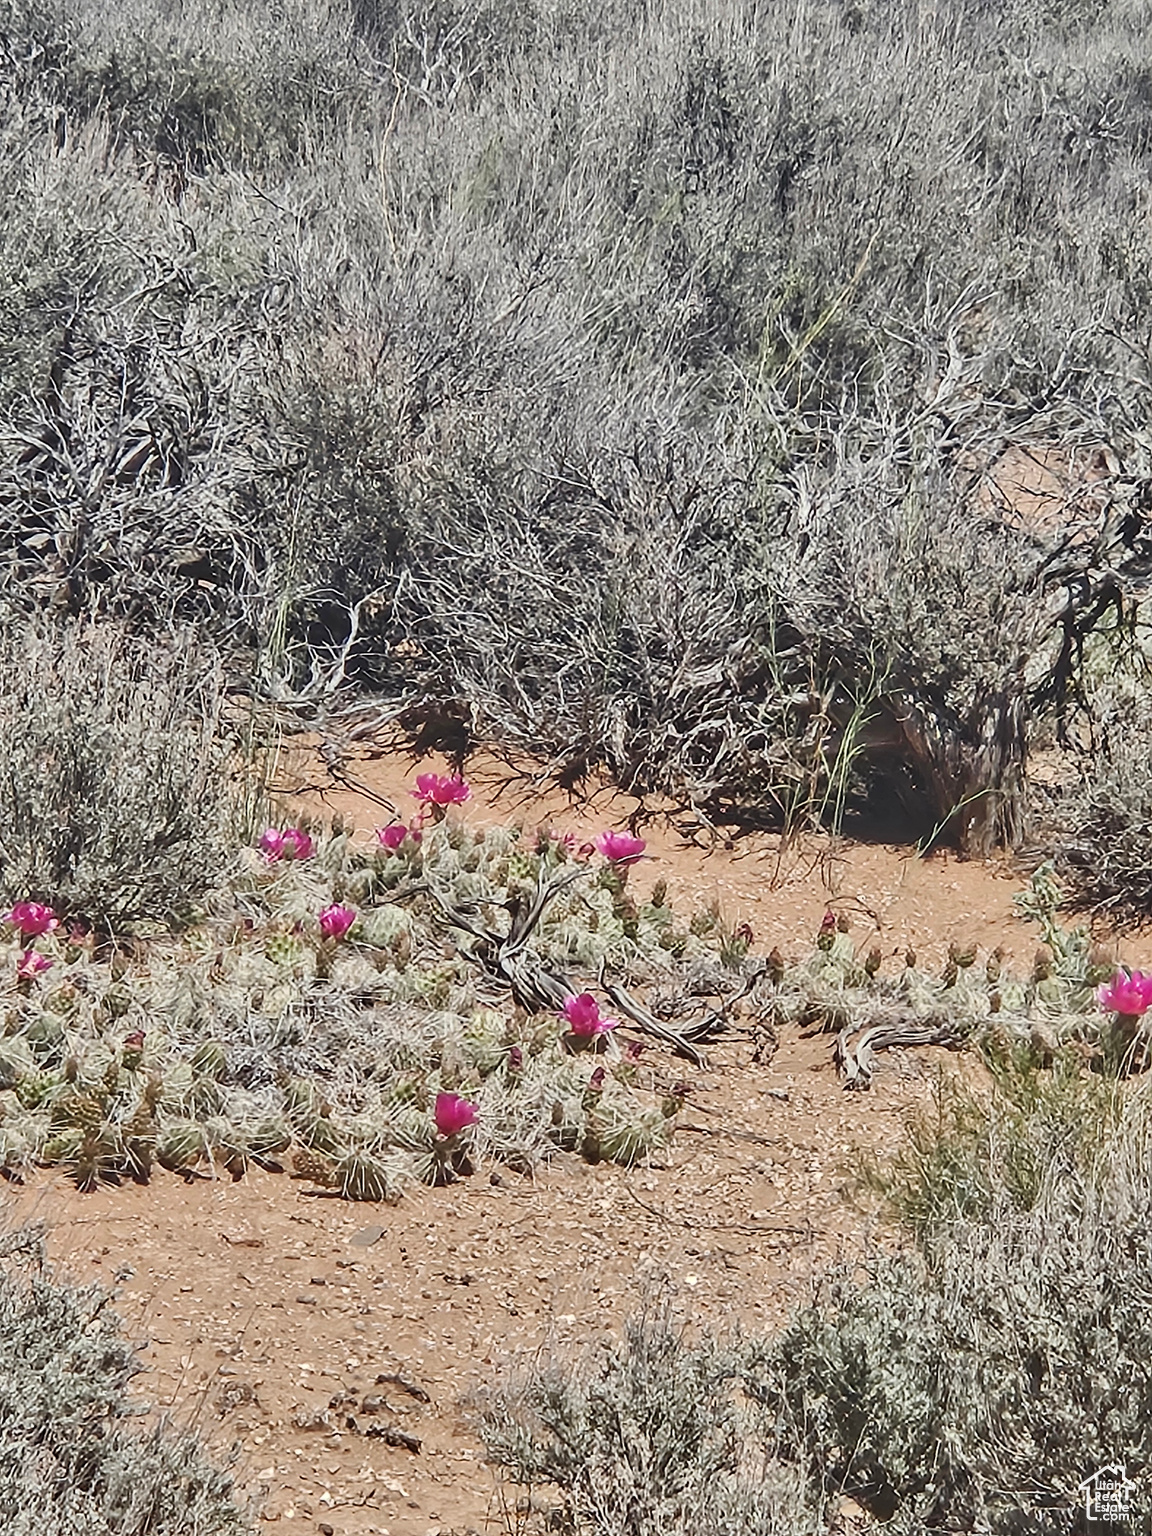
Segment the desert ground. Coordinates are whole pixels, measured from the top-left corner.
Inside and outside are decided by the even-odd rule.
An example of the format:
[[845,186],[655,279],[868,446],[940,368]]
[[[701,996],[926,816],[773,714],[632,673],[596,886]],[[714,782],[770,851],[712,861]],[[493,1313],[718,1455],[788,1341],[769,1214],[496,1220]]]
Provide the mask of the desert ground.
[[[5,1222],[43,1222],[51,1260],[65,1276],[109,1284],[144,1367],[135,1384],[140,1409],[197,1429],[217,1452],[233,1456],[237,1482],[260,1528],[290,1536],[432,1536],[507,1529],[524,1491],[501,1485],[472,1423],[471,1404],[496,1377],[542,1349],[564,1352],[613,1335],[646,1294],[666,1293],[686,1327],[772,1329],[832,1261],[885,1234],[849,1194],[854,1148],[883,1152],[898,1140],[902,1113],[924,1099],[932,1073],[963,1064],[940,1049],[885,1053],[870,1092],[845,1093],[833,1062],[831,1036],[788,1031],[773,1045],[738,1031],[710,1047],[705,1070],[652,1050],[658,1076],[688,1080],[692,1092],[668,1157],[631,1170],[561,1154],[532,1179],[485,1167],[450,1188],[422,1189],[393,1208],[316,1196],[288,1177],[254,1171],[238,1183],[157,1173],[150,1184],[83,1193],[47,1171],[4,1191]],[[958,861],[948,854],[811,837],[783,849],[775,836],[714,837],[646,807],[647,857],[634,876],[638,889],[664,877],[679,909],[719,900],[727,917],[751,924],[757,949],[805,954],[827,906],[847,914],[861,946],[942,959],[950,941],[997,945],[1027,961],[1036,941],[1011,904],[1023,878],[1012,866]],[[339,817],[365,835],[406,805],[412,761],[392,754],[348,759],[334,788],[319,754],[307,750],[282,761],[276,786],[294,810]],[[638,805],[605,789],[578,803],[512,780],[499,763],[470,766],[469,821],[549,821],[580,836],[627,821]]]

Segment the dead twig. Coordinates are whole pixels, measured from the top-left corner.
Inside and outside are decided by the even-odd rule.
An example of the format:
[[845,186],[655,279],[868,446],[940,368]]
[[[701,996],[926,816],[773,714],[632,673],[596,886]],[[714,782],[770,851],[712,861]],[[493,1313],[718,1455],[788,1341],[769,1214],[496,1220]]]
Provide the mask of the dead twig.
[[620,985],[607,981],[602,963],[599,978],[599,985],[616,1007],[644,1032],[672,1046],[677,1054],[691,1061],[699,1068],[707,1067],[707,1057],[685,1035],[670,1029],[657,1021]]

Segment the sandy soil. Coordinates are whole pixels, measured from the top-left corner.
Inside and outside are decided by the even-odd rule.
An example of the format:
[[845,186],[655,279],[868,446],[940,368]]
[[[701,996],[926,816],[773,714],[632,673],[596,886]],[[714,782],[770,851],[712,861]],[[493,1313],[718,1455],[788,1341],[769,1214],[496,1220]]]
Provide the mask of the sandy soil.
[[[262,1529],[288,1536],[423,1536],[504,1529],[501,1490],[463,1404],[517,1356],[580,1345],[615,1330],[649,1283],[666,1283],[685,1321],[769,1328],[806,1294],[814,1274],[861,1243],[869,1222],[843,1195],[853,1147],[891,1148],[904,1110],[922,1099],[944,1052],[894,1052],[882,1057],[871,1093],[845,1094],[832,1067],[831,1038],[790,1035],[770,1062],[756,1063],[747,1042],[722,1043],[692,1080],[692,1096],[666,1164],[628,1171],[561,1156],[532,1181],[491,1168],[452,1188],[422,1191],[394,1209],[314,1197],[289,1178],[257,1173],[236,1184],[158,1175],[151,1185],[81,1194],[49,1174],[4,1194],[4,1221],[43,1220],[52,1257],[66,1273],[116,1285],[119,1313],[142,1348],[141,1401],[201,1431],[215,1448],[235,1450],[237,1479]],[[770,836],[743,838],[731,846],[658,816],[643,827],[651,855],[633,876],[641,889],[663,876],[680,911],[718,899],[729,918],[752,924],[758,948],[805,953],[827,903],[850,914],[860,945],[940,955],[951,940],[1003,945],[1027,962],[1035,934],[1014,916],[1010,897],[1022,882],[1007,869],[817,838],[783,853]],[[367,792],[323,790],[316,760],[283,763],[280,778],[297,806],[338,813],[366,834],[391,818],[381,799],[410,815],[411,763],[389,756],[357,760],[348,771]],[[479,763],[469,775],[476,792],[465,813],[478,824],[522,818],[586,834],[625,822],[636,806],[604,791],[578,806],[559,796],[499,790],[499,765]],[[650,1052],[658,1074],[684,1077],[684,1063]],[[420,1449],[387,1441],[385,1427],[414,1438]]]

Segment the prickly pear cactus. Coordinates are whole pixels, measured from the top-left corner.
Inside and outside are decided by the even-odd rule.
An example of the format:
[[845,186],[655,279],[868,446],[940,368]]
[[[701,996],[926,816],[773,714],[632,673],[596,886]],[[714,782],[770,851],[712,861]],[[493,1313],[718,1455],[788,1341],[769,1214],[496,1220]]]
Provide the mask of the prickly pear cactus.
[[156,1141],[155,1157],[162,1167],[174,1172],[178,1172],[193,1168],[203,1160],[207,1153],[208,1144],[204,1129],[197,1121],[185,1119],[174,1119],[164,1125]]
[[401,1196],[403,1185],[396,1166],[390,1164],[378,1154],[365,1147],[357,1147],[348,1152],[336,1162],[332,1170],[333,1184],[345,1198],[358,1201],[393,1202]]
[[[315,835],[308,855],[276,860],[253,851],[198,931],[113,952],[45,934],[38,948],[52,963],[32,976],[0,973],[0,1169],[41,1161],[63,1167],[85,1189],[121,1176],[146,1180],[155,1168],[187,1175],[240,1177],[254,1160],[358,1200],[394,1199],[414,1179],[445,1183],[496,1160],[527,1170],[560,1148],[630,1163],[662,1149],[670,1127],[651,1093],[647,1071],[622,1062],[619,1043],[608,1041],[601,1055],[573,1058],[566,1024],[553,1011],[529,1016],[516,1003],[467,933],[446,920],[454,909],[499,939],[536,899],[541,879],[577,877],[554,893],[529,939],[533,963],[587,987],[606,963],[632,987],[680,972],[681,961],[715,954],[722,925],[711,916],[695,937],[677,917],[665,888],[644,904],[629,891],[626,872],[585,859],[548,829],[493,828],[477,834],[454,812],[408,829],[397,850],[358,847],[345,829]],[[476,1125],[446,1137],[437,1129],[436,1104],[445,1093],[476,1107]],[[357,921],[345,935],[320,941],[317,915],[336,901],[354,907]]]

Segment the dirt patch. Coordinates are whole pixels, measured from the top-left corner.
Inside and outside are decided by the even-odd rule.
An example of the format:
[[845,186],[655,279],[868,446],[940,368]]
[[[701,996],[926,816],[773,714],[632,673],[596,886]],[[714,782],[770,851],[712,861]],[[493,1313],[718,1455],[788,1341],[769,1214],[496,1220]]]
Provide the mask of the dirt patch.
[[[788,956],[806,954],[827,906],[848,914],[863,950],[878,942],[888,956],[901,956],[911,944],[926,957],[942,958],[951,942],[974,943],[987,950],[1001,944],[1026,967],[1036,946],[1036,930],[1017,917],[1011,900],[1023,882],[1009,861],[963,861],[943,850],[922,858],[913,847],[857,843],[841,837],[813,833],[789,842],[765,831],[730,838],[657,799],[638,800],[605,783],[578,797],[513,776],[502,762],[478,754],[469,760],[467,775],[474,796],[460,812],[476,827],[519,822],[530,828],[545,823],[583,840],[606,828],[634,825],[648,843],[645,859],[634,869],[629,881],[639,895],[647,895],[658,879],[667,880],[676,906],[684,914],[718,901],[726,918],[752,925],[757,950],[765,951],[777,943]],[[418,769],[402,754],[361,749],[339,760],[343,783],[332,778],[321,752],[310,748],[286,754],[272,781],[288,807],[326,817],[337,815],[365,839],[396,815],[407,821],[417,809],[411,792],[416,772],[448,772],[450,766],[436,755],[421,759]]]

